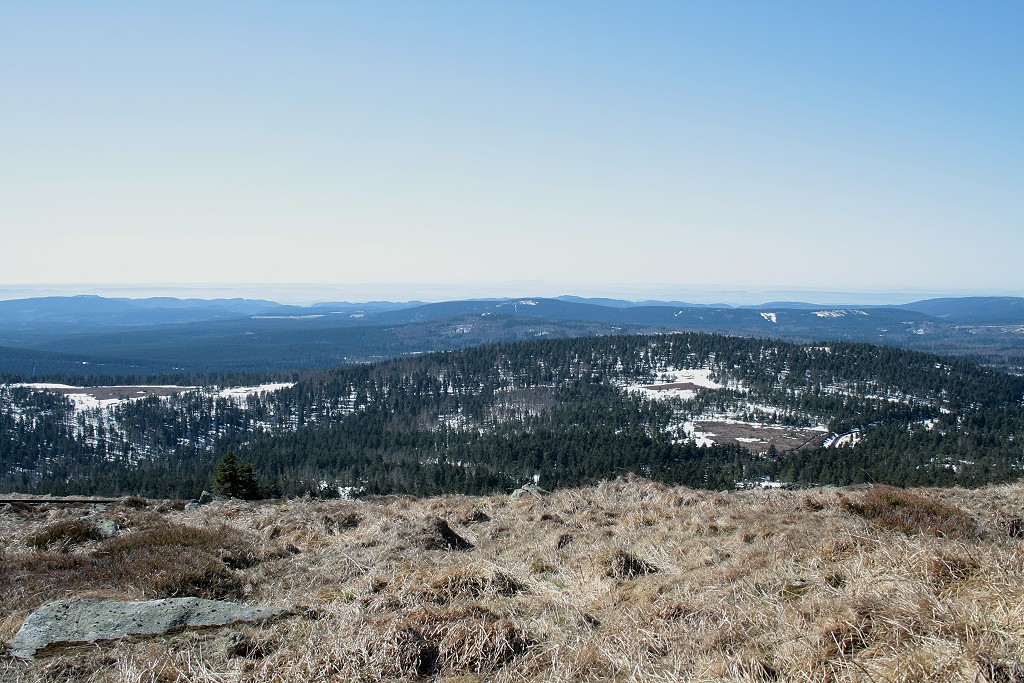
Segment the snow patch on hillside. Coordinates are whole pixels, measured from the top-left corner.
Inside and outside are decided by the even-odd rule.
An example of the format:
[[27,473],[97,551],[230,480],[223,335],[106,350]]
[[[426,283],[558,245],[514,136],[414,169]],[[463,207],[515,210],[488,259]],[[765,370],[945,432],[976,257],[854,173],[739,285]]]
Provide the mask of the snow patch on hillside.
[[[126,402],[144,399],[156,395],[164,396],[194,390],[198,388],[194,386],[162,385],[150,385],[103,387],[84,387],[53,383],[18,383],[9,386],[46,391],[62,394],[74,404],[76,413],[96,409],[106,409]],[[109,396],[112,389],[116,396]]]
[[279,383],[267,383],[255,386],[233,387],[222,388],[214,393],[215,398],[223,398],[236,401],[242,400],[251,395],[257,395],[276,391],[293,387],[295,383],[281,382]]
[[690,399],[696,396],[698,391],[702,389],[722,389],[724,385],[711,378],[712,371],[708,369],[678,369],[670,367],[659,371],[657,383],[651,384],[641,384],[637,383],[629,384],[624,387],[625,391],[640,394],[647,398],[658,400],[673,398]]
[[694,423],[692,421],[688,421],[683,424],[683,430],[685,434],[685,439],[692,442],[699,447],[712,447],[715,443],[714,438],[716,434],[712,432],[708,432],[696,430]]

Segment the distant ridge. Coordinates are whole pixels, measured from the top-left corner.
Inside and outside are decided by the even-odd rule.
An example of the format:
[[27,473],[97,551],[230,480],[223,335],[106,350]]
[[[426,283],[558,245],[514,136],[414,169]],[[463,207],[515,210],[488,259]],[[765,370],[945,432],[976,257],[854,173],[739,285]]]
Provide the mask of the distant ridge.
[[697,305],[684,302],[642,301],[571,296],[460,300],[425,303],[417,301],[326,302],[305,307],[257,299],[107,298],[89,295],[0,301],[0,372],[31,376],[63,374],[133,374],[226,371],[265,372],[340,365],[497,342],[527,339],[689,331],[801,341],[855,341],[965,356],[1016,372],[1024,372],[1024,297],[975,297],[930,299],[897,306],[816,304],[781,300],[752,307]]
[[739,308],[758,310],[776,309],[801,310],[815,310],[825,308],[835,308],[840,306],[829,304],[817,304],[805,302],[785,301],[773,301],[755,305],[748,305],[740,306]]
[[671,306],[691,308],[735,308],[728,304],[700,304],[677,301],[647,300],[638,301],[593,297],[583,297],[568,295],[560,295],[554,299],[571,303],[580,303],[619,308],[628,308],[650,306]]
[[1001,323],[1024,324],[1024,297],[964,297],[962,298],[935,298],[906,304],[898,308],[924,313],[939,318],[972,323]]

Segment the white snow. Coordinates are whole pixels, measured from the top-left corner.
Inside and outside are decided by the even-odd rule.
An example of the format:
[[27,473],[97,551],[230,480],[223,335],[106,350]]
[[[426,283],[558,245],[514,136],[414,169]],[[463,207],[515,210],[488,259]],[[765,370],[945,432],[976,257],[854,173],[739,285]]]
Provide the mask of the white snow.
[[276,391],[294,386],[294,383],[266,383],[258,386],[238,387],[230,387],[221,389],[214,394],[217,398],[235,399],[244,398],[250,395]]
[[[643,394],[646,398],[655,399],[681,398],[685,401],[696,396],[697,390],[702,388],[719,389],[725,386],[711,379],[711,369],[677,369],[669,367],[659,372],[659,379],[657,383],[648,385],[640,384],[631,384],[624,387],[626,391]],[[697,388],[675,388],[667,385],[674,384],[690,384]],[[666,388],[657,388],[663,386]]]
[[854,430],[844,434],[831,436],[822,443],[822,448],[831,448],[854,447],[860,441],[861,437],[860,430]]
[[326,317],[326,314],[307,314],[305,315],[256,315],[252,316],[252,319],[265,320],[291,320],[310,319]]
[[84,387],[53,383],[18,383],[9,386],[57,392],[64,395],[74,404],[76,412],[94,409],[104,409],[126,402],[146,398],[152,395],[147,389],[174,390],[177,394],[198,388],[193,386],[163,385],[141,385],[121,386],[115,387],[122,392],[131,389],[136,389],[136,396],[99,399],[90,391],[107,389],[111,387]]
[[760,314],[762,318],[773,323],[777,324],[777,314],[774,312],[761,312]]
[[468,426],[469,423],[465,416],[460,413],[454,413],[450,414],[446,414],[438,415],[437,420],[437,425],[439,426],[443,425],[449,428],[458,429],[462,429]]
[[717,436],[713,432],[707,432],[697,431],[693,422],[688,421],[683,424],[683,429],[688,441],[691,441],[699,447],[710,447],[715,443],[712,437]]
[[690,383],[703,388],[707,388],[718,389],[724,386],[711,378],[712,369],[681,369],[667,368],[660,372],[660,378],[663,382],[672,383]]

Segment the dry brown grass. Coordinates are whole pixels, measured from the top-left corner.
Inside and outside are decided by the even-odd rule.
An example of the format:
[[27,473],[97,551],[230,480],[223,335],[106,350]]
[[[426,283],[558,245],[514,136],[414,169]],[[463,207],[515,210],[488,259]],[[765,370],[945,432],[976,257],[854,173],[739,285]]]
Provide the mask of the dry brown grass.
[[49,524],[39,531],[29,536],[25,541],[27,546],[40,550],[51,548],[56,548],[65,552],[73,546],[88,542],[101,540],[103,536],[98,527],[91,522],[81,519],[65,519]]
[[191,584],[176,579],[164,584],[117,569],[162,560],[168,576],[196,576],[197,591],[301,608],[297,616],[260,626],[183,633],[135,642],[110,643],[25,664],[0,657],[0,680],[7,681],[440,681],[860,681],[1024,682],[1024,543],[1018,530],[1024,486],[1018,484],[971,491],[874,489],[708,493],[626,478],[530,500],[452,496],[421,500],[399,497],[360,501],[222,502],[188,513],[163,504],[112,508],[123,533],[107,541],[82,541],[64,553],[28,548],[24,540],[63,518],[60,510],[0,514],[1,563],[16,570],[0,574],[0,638],[9,639],[31,607],[47,599],[104,590],[132,597],[177,593]]
[[888,486],[874,486],[856,501],[845,497],[840,500],[844,509],[859,515],[880,526],[895,529],[909,534],[926,533],[948,537],[974,537],[978,531],[975,521],[956,507],[940,502],[921,494]]

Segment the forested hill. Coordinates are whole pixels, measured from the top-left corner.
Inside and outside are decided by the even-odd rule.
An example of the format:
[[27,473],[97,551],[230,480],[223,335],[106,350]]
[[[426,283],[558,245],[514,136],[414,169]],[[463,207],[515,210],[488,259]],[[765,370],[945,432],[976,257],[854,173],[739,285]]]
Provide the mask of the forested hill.
[[39,492],[192,496],[210,485],[212,464],[229,450],[254,467],[270,494],[491,492],[509,490],[532,480],[547,488],[582,484],[628,472],[698,487],[724,488],[770,481],[842,485],[866,481],[900,484],[975,484],[1019,478],[1024,464],[1024,379],[957,359],[857,343],[806,344],[692,333],[546,340],[499,344],[299,374],[293,384],[232,390],[219,387],[150,388],[148,398],[75,401],[73,391],[6,385],[0,395],[0,489]]

